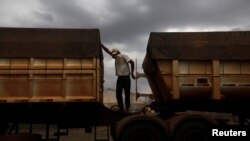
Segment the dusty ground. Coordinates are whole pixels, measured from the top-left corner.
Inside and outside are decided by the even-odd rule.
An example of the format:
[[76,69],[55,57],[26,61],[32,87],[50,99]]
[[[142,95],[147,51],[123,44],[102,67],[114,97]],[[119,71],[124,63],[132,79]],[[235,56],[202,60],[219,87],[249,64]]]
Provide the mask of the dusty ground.
[[[71,129],[71,130],[68,136],[62,137],[60,141],[84,141],[82,140],[90,141],[94,141],[94,133],[84,133],[84,130],[82,129]],[[97,139],[107,139],[107,128],[105,127],[101,127],[97,128]],[[110,135],[109,137],[109,141],[112,141],[112,137]]]
[[[87,133],[86,134],[85,129],[81,128],[72,128],[70,129],[69,130],[68,135],[60,137],[60,141],[94,141],[95,137],[94,131],[94,127],[92,130],[92,133]],[[107,139],[108,137],[107,127],[97,127],[96,130],[97,135],[96,138],[99,139]],[[43,138],[44,140],[46,138],[45,129],[46,129],[44,125],[32,125],[34,126],[33,133],[40,134],[44,137]],[[28,133],[29,131],[29,125],[23,124],[20,125],[19,133]],[[49,138],[52,139],[56,139],[56,137],[54,134],[56,131],[56,127],[51,126],[50,129],[50,133]],[[112,141],[112,138],[110,134],[109,135],[109,141]]]

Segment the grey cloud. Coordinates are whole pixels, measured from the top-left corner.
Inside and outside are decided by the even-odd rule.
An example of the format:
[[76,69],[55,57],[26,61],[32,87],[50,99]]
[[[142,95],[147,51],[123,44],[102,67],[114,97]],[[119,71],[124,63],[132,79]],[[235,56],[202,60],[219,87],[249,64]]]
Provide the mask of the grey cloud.
[[[144,0],[132,1],[132,4],[128,4],[129,1],[106,1],[107,5],[106,9],[100,9],[104,12],[109,11],[108,13],[113,13],[117,16],[114,19],[110,18],[108,23],[104,23],[100,21],[100,18],[109,18],[107,17],[98,17],[86,9],[89,5],[84,5],[75,0],[70,1],[68,0],[38,0],[42,8],[43,6],[43,11],[37,10],[35,14],[37,17],[49,22],[51,22],[42,26],[55,27],[68,27],[91,28],[101,28],[102,39],[106,42],[134,42],[138,36],[144,36],[153,31],[163,31],[167,28],[175,27],[176,28],[181,28],[189,26],[205,28],[216,26],[241,26],[249,22],[250,5],[250,1],[246,0],[211,0],[207,1],[195,0]],[[4,5],[3,0],[0,5]],[[92,10],[101,10],[97,8]]]
[[[202,1],[196,0],[170,0],[166,1],[162,0],[140,0],[128,5],[127,2],[115,1],[108,1],[107,7],[102,12],[111,11],[108,13],[115,13],[116,18],[107,24],[100,22],[100,17],[96,17],[84,8],[89,6],[81,5],[77,1],[57,0],[40,0],[41,5],[43,5],[45,11],[49,13],[54,13],[54,26],[65,27],[97,28],[100,28],[102,40],[105,42],[110,43],[115,42],[135,44],[140,36],[147,36],[153,31],[164,31],[165,29],[174,27],[176,28],[191,27],[207,28],[215,26],[219,27],[228,26],[239,26],[243,25],[247,22],[250,22],[249,15],[250,11],[249,7],[250,5],[250,1],[244,0],[216,0],[204,1],[207,3],[202,3]],[[145,8],[145,10],[140,10],[141,6]]]
[[[100,26],[103,36],[104,41],[111,42],[125,42],[130,43],[135,41],[138,36],[142,36],[149,35],[151,31],[157,32],[161,32],[168,28],[175,27],[175,28],[194,27],[198,27],[202,29],[210,28],[214,26],[218,27],[231,26],[233,27],[245,25],[248,22],[250,22],[249,16],[250,12],[249,5],[250,7],[250,1],[244,0],[222,0],[218,1],[216,0],[212,0],[204,4],[202,3],[198,3],[198,0],[170,0],[166,1],[158,0],[150,1],[152,0],[146,0],[138,2],[137,5],[126,5],[118,1],[112,3],[109,10],[111,10],[119,15],[120,17],[119,19],[109,24],[110,25]],[[138,8],[141,4],[148,8],[145,12],[139,12]]]
[[52,14],[46,12],[42,12],[34,11],[32,12],[35,16],[36,17],[41,20],[44,21],[49,22],[53,22],[54,20],[54,18]]
[[96,18],[98,17],[93,17],[91,13],[79,6],[79,4],[75,2],[77,1],[59,0],[52,0],[54,1],[48,0],[40,0],[41,5],[43,5],[44,9],[45,10],[51,13],[54,13],[56,17],[55,18],[57,24],[53,25],[56,26],[67,28],[92,28],[96,27]]

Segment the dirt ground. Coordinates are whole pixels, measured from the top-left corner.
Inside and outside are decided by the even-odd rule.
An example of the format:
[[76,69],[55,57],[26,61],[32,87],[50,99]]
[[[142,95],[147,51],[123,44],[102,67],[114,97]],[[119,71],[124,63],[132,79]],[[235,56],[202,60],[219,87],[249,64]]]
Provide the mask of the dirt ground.
[[[94,128],[92,128],[92,132],[90,133],[86,133],[84,128],[70,128],[68,132],[68,135],[62,136],[60,137],[60,141],[94,141],[95,139]],[[112,141],[112,137],[111,137],[110,133],[106,132],[108,131],[108,128],[106,127],[97,127],[96,130],[96,139],[109,139],[109,141]],[[32,133],[34,133],[42,135],[43,139],[47,138],[46,137],[46,127],[43,125],[34,125]],[[29,131],[29,125],[23,124],[19,126],[19,133],[28,133]],[[49,139],[56,139],[56,136],[53,134],[57,131],[56,127],[51,126],[50,128],[50,132]],[[63,131],[67,131],[65,130],[60,130]],[[109,133],[109,137],[108,135]]]
[[[94,141],[94,135],[95,137],[94,132],[90,133],[86,133],[85,134],[84,129],[71,129],[71,130],[68,136],[63,137],[59,140],[62,141]],[[107,139],[107,128],[105,127],[98,127],[97,130],[97,139]],[[109,137],[109,141],[112,141],[112,137],[110,135]]]

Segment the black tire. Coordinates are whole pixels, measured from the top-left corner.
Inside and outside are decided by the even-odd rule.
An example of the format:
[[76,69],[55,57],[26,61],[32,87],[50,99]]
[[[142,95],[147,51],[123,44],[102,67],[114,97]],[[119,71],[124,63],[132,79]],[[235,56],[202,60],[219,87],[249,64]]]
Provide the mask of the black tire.
[[3,124],[1,121],[0,126],[0,135],[3,135],[7,133],[8,127],[8,123],[3,122]]
[[209,137],[210,135],[209,128],[210,130],[209,125],[206,124],[201,122],[196,122],[192,121],[194,122],[188,122],[180,126],[177,130],[174,137],[174,141],[210,141]]
[[129,126],[123,131],[122,135],[120,135],[119,140],[120,141],[165,141],[165,136],[163,131],[159,128],[153,124],[151,123],[136,123]]
[[110,130],[111,136],[113,140],[113,141],[117,141],[116,136],[116,124],[114,123],[110,125]]

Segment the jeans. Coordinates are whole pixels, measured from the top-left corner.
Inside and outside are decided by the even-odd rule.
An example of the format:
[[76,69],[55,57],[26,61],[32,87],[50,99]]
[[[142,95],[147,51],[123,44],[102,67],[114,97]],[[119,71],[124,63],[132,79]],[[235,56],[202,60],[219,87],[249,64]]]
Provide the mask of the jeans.
[[119,108],[120,108],[120,110],[124,111],[123,97],[122,96],[123,91],[124,89],[125,98],[125,102],[126,110],[128,111],[130,107],[130,91],[131,83],[130,76],[118,76],[117,80],[116,89],[116,96]]

